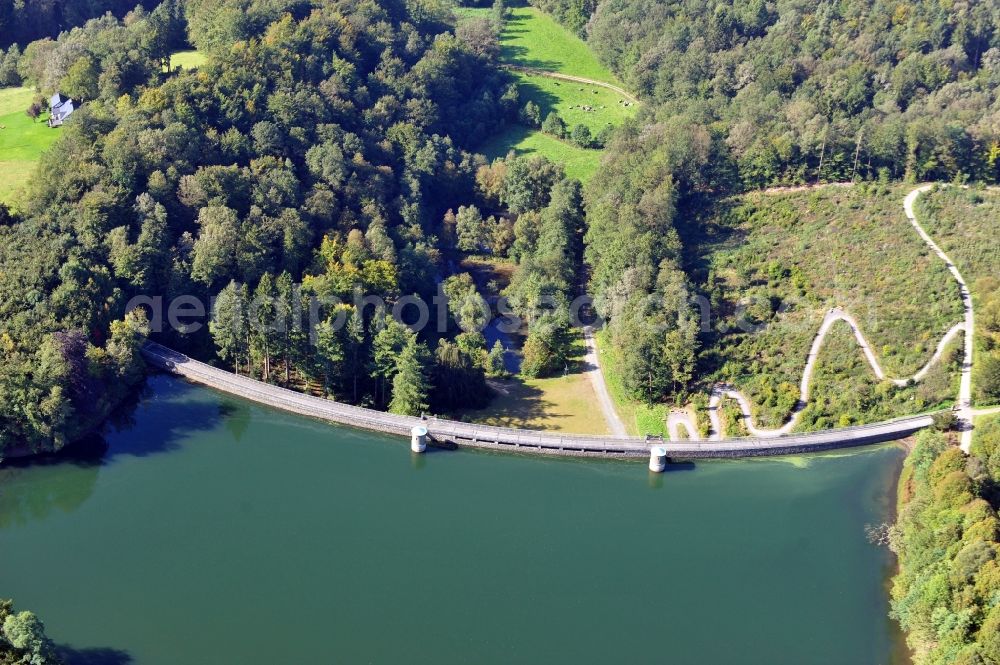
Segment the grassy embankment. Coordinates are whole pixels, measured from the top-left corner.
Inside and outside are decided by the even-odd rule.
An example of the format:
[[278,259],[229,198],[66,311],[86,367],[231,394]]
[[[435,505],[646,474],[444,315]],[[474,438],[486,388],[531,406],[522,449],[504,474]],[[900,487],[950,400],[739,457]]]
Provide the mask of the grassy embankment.
[[[834,306],[853,314],[887,373],[892,377],[910,377],[929,360],[944,333],[963,318],[958,289],[943,263],[929,252],[904,215],[901,203],[908,185],[834,188],[779,194],[754,193],[724,201],[702,224],[691,261],[691,272],[713,305],[713,333],[706,338],[699,365],[700,390],[707,391],[717,380],[737,385],[752,401],[758,421],[769,427],[779,427],[795,404],[808,350],[825,315]],[[817,363],[810,402],[799,427],[803,430],[852,425],[923,411],[948,404],[957,389],[956,360],[962,343],[954,340],[945,356],[949,362],[937,366],[917,385],[900,389],[875,377],[847,325],[839,322],[829,333]],[[760,326],[757,331],[741,331],[741,324]]]
[[[608,69],[600,64],[584,42],[538,9],[521,7],[513,9],[501,37],[503,63],[577,76],[620,85]],[[595,134],[608,125],[618,126],[637,111],[635,105],[623,106],[621,95],[603,87],[566,81],[520,72],[512,72],[518,81],[522,105],[530,99],[540,106],[543,118],[554,110],[570,128],[583,123]],[[596,170],[600,162],[601,150],[581,148],[572,143],[520,125],[512,125],[479,148],[490,158],[501,157],[513,150],[518,154],[539,153],[564,166],[567,175],[586,182]],[[460,16],[489,16],[489,10],[464,9],[459,12]]]
[[59,134],[59,128],[49,128],[46,123],[47,114],[43,114],[36,120],[32,120],[25,112],[36,94],[32,89],[24,87],[0,89],[0,202],[10,205],[14,204],[17,194],[27,183],[34,167],[41,155],[55,140]]
[[571,363],[564,374],[547,378],[525,379],[518,377],[492,382],[497,395],[487,408],[467,412],[468,419],[487,424],[528,429],[541,429],[583,434],[605,434],[609,431],[589,378],[583,373],[582,358],[585,351],[584,341],[581,335],[574,343],[574,352]]
[[[687,233],[688,269],[699,290],[712,302],[712,333],[703,336],[694,389],[700,421],[708,418],[704,407],[712,385],[720,381],[733,384],[751,399],[758,425],[778,428],[794,407],[808,351],[827,311],[836,305],[854,315],[886,371],[893,377],[910,377],[928,361],[944,333],[963,318],[957,287],[942,262],[930,253],[905,218],[901,204],[907,185],[883,187],[830,188],[780,194],[751,193],[726,200],[694,221]],[[946,362],[935,367],[920,384],[901,388],[877,381],[846,323],[837,323],[827,337],[813,376],[811,401],[799,424],[801,431],[870,422],[947,406],[957,391],[961,341],[953,340],[945,354]],[[613,359],[607,360],[601,355],[612,395],[629,428],[655,433],[667,414],[667,407],[638,405],[623,395]],[[745,434],[734,404],[726,400],[721,411],[733,437]],[[762,326],[755,332],[742,332],[740,322]]]
[[[977,307],[988,294],[980,292],[986,278],[1000,280],[1000,191],[951,187],[944,187],[921,195],[916,202],[915,211],[925,228],[955,263],[970,286]],[[997,401],[976,393],[981,384],[977,375],[983,367],[982,359],[985,352],[982,342],[985,335],[979,334],[977,338],[978,345],[973,377],[974,397],[979,405],[985,406]],[[983,323],[983,317],[977,317],[977,326]]]

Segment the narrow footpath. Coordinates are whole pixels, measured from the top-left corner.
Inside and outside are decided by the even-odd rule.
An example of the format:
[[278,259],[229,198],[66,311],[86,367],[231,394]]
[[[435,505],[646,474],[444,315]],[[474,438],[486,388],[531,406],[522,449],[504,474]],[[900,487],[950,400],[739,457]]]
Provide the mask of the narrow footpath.
[[587,374],[591,382],[600,404],[604,417],[612,436],[618,438],[623,438],[629,436],[624,424],[619,416],[608,391],[599,360],[599,355],[591,326],[585,326],[583,330],[586,348],[584,359]]
[[932,183],[913,189],[904,199],[904,209],[910,222],[924,241],[946,265],[959,287],[964,309],[964,357],[961,372],[960,388],[956,406],[959,426],[961,434],[960,446],[964,453],[969,453],[973,437],[972,384],[972,373],[974,349],[974,317],[972,296],[966,282],[952,260],[936,243],[919,223],[913,210],[913,205],[919,195],[933,188]]

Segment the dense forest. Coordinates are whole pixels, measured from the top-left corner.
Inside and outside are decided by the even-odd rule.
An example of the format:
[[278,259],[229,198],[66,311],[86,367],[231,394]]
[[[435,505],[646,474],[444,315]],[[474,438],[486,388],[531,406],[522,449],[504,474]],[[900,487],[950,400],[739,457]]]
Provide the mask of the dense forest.
[[967,457],[940,432],[921,432],[908,458],[900,484],[901,508],[897,524],[888,533],[889,546],[899,555],[900,569],[892,589],[892,612],[907,632],[907,639],[919,665],[988,665],[1000,663],[1000,562],[996,556],[1000,547],[1000,523],[996,511],[1000,474],[1000,421],[994,421],[978,430],[972,456]]
[[[476,172],[487,164],[463,147],[517,113],[516,91],[491,61],[494,51],[475,40],[496,39],[492,32],[453,34],[446,9],[381,2],[205,2],[130,12],[122,21],[107,16],[25,48],[17,70],[44,94],[67,89],[86,101],[41,163],[20,218],[2,228],[2,333],[5,371],[0,379],[0,442],[29,449],[57,446],[100,419],[140,375],[136,347],[147,325],[138,311],[125,318],[125,304],[133,294],[214,296],[245,292],[276,295],[292,282],[321,295],[347,296],[357,290],[391,300],[401,294],[433,295],[446,210],[477,199]],[[382,404],[380,382],[395,379],[370,368],[382,316],[370,311],[352,311],[328,358],[302,358],[310,379],[330,376],[329,362],[344,353],[356,366],[338,374],[338,391],[350,385],[350,399]],[[248,341],[254,372],[265,378],[289,378],[291,338],[268,333]],[[172,73],[164,66],[175,35],[187,25],[188,39],[210,57],[198,72]],[[183,335],[173,330],[164,339],[210,356],[215,346],[208,334]],[[229,346],[219,331],[219,355],[235,366],[242,361],[240,345]],[[391,343],[423,360],[422,344],[401,337]],[[424,362],[406,377],[424,388],[432,369]],[[546,204],[548,195],[528,192],[525,210]],[[425,401],[419,397],[404,410],[416,411]],[[330,308],[320,319],[345,314]],[[260,314],[270,322],[278,311]]]
[[538,0],[537,4],[574,29],[581,29],[583,12],[593,10],[582,30],[592,48],[633,90],[652,103],[646,117],[647,123],[680,116],[707,129],[723,145],[743,187],[869,177],[886,168],[891,177],[924,180],[979,179],[995,182],[1000,175],[1000,131],[998,127],[997,88],[1000,83],[1000,10],[995,3],[918,1],[904,4],[882,0],[814,3],[806,0],[701,2],[696,0],[606,0],[594,7],[585,2]]
[[26,45],[33,41],[44,38],[55,38],[62,32],[81,25],[89,19],[96,18],[108,13],[120,17],[138,7],[151,9],[159,3],[151,0],[0,0],[0,49],[5,49],[14,44]]

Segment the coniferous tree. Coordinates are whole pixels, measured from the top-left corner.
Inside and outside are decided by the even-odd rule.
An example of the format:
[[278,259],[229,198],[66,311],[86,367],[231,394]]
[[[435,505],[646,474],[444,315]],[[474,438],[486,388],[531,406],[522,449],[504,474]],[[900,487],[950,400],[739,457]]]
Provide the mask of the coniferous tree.
[[217,349],[218,354],[224,361],[233,363],[235,371],[239,373],[240,358],[247,355],[246,334],[247,323],[246,318],[246,304],[241,287],[235,281],[231,281],[217,296],[214,303],[213,316],[209,324],[209,329]]
[[270,378],[272,354],[278,346],[277,323],[278,314],[276,292],[274,280],[270,273],[264,272],[253,295],[253,299],[249,307],[249,324],[252,331],[252,349],[261,359],[262,375],[265,382]]
[[324,394],[329,395],[333,394],[333,386],[334,380],[340,373],[345,357],[344,343],[329,319],[316,325],[315,332],[313,354],[315,372],[322,377]]
[[373,376],[376,380],[376,388],[379,404],[384,405],[386,401],[386,392],[391,385],[397,369],[397,363],[399,356],[411,337],[416,336],[408,328],[391,317],[386,317],[377,333],[373,337],[372,345],[373,361]]
[[425,346],[414,335],[408,339],[407,344],[399,355],[396,366],[396,373],[393,379],[392,399],[389,405],[389,412],[404,415],[420,415],[428,408],[428,395],[430,386],[426,374],[426,361],[427,351]]
[[365,330],[363,318],[358,308],[352,308],[346,327],[346,352],[348,363],[347,372],[351,380],[352,399],[354,403],[358,403],[358,379],[364,368],[364,356]]
[[505,354],[505,350],[500,340],[496,340],[488,353],[486,363],[486,372],[488,376],[495,377],[506,376]]
[[276,332],[278,349],[283,359],[285,384],[289,384],[292,365],[296,355],[297,338],[300,332],[301,325],[296,321],[294,316],[298,309],[296,301],[297,294],[290,272],[284,271],[278,277],[275,285],[277,298],[275,302]]

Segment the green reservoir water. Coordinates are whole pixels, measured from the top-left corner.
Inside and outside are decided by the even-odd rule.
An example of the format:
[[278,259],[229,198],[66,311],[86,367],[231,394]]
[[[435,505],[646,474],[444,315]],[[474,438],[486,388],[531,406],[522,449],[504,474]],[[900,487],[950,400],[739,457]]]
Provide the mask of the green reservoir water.
[[701,462],[651,478],[642,462],[563,460],[457,451],[413,457],[402,439],[338,428],[251,405],[165,377],[156,377],[127,421],[106,433],[102,458],[0,468],[0,594],[41,615],[53,640],[70,649],[70,662],[93,664],[462,663],[658,663],[710,665],[867,665],[898,663],[899,641],[887,616],[886,577],[892,567],[891,555],[865,541],[864,524],[887,520],[901,451],[887,446],[835,456],[763,461]]

